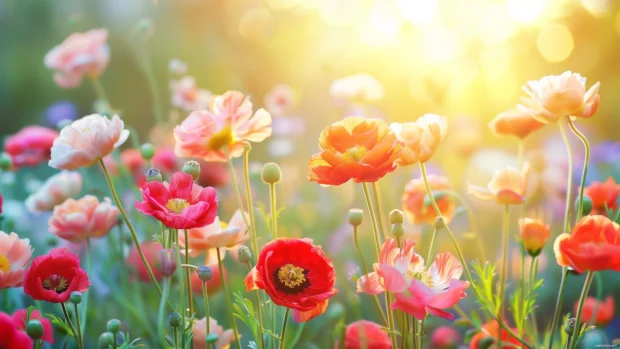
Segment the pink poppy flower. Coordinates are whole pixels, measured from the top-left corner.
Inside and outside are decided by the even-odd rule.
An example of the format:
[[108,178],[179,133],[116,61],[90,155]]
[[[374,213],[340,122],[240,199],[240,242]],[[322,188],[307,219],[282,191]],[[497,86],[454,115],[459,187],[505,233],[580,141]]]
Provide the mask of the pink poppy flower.
[[[188,235],[189,255],[192,257],[196,257],[203,253],[215,248],[225,248],[235,252],[243,243],[249,239],[248,230],[243,217],[241,211],[237,210],[228,224],[220,222],[219,217],[216,217],[212,223],[204,227],[189,229],[187,231]],[[183,253],[185,246],[185,231],[179,231],[179,244]],[[247,219],[249,220],[247,213],[244,213]],[[236,253],[232,254],[236,257]]]
[[[35,309],[31,312],[30,316],[30,320],[36,319],[40,321],[43,327],[43,335],[40,339],[44,341],[52,344],[54,343],[54,339],[51,321],[48,319],[43,317],[39,311]],[[25,331],[27,323],[27,309],[18,309],[11,316],[16,327],[21,330]]]
[[27,126],[17,133],[7,138],[4,144],[4,151],[10,155],[13,164],[16,168],[36,166],[50,159],[50,150],[55,139],[60,135],[56,130],[49,128],[35,125],[33,126]]
[[373,322],[365,320],[359,320],[348,325],[345,330],[344,347],[346,349],[391,349],[392,345],[391,340],[388,334],[382,330],[382,326]]
[[[210,349],[214,347],[212,346],[207,347],[206,338],[208,334],[215,334],[218,339],[215,344],[215,349],[221,349],[228,348],[235,339],[233,329],[224,330],[222,326],[218,325],[217,321],[212,318],[207,319],[206,317],[199,320],[194,320],[192,329],[193,337],[193,349]],[[209,321],[209,333],[206,330],[206,321]]]
[[204,188],[194,183],[192,176],[182,172],[177,172],[172,176],[170,184],[155,181],[146,183],[141,189],[143,200],[142,202],[136,202],[136,209],[144,214],[152,216],[169,228],[182,229],[187,229],[203,227],[213,223],[217,215],[218,200],[215,189],[210,187]]
[[83,167],[87,167],[92,165],[112,152],[116,148],[123,144],[127,139],[129,135],[129,131],[125,129],[123,121],[115,114],[111,120],[104,116],[97,114],[91,114],[75,121],[63,128],[60,133],[59,137],[55,140],[51,149],[51,158],[48,165],[56,169],[74,170]]
[[54,80],[57,85],[62,88],[72,88],[80,85],[85,74],[92,78],[96,78],[104,72],[108,64],[110,55],[107,43],[108,31],[105,29],[95,29],[84,33],[73,33],[60,44],[47,53],[44,60],[46,67],[54,71]]
[[30,246],[29,239],[25,238],[20,240],[16,233],[12,233],[8,234],[0,230],[0,289],[16,287],[22,286],[25,267],[32,255],[33,250]]
[[295,98],[295,94],[293,90],[289,85],[283,84],[278,84],[271,89],[269,93],[265,96],[264,101],[265,107],[270,114],[274,116],[281,116],[290,111],[296,102]]
[[171,80],[169,86],[172,93],[172,105],[187,111],[191,111],[208,109],[213,97],[212,93],[210,91],[203,89],[199,89],[196,85],[195,79],[190,76],[185,76],[177,80]]
[[487,200],[496,200],[498,204],[512,205],[522,204],[525,200],[525,194],[527,187],[529,164],[525,162],[521,172],[511,167],[496,171],[492,179],[488,184],[487,188],[476,186],[469,184],[468,189],[469,193],[480,199]]
[[95,196],[87,195],[78,200],[69,199],[54,208],[53,214],[49,221],[50,232],[58,237],[75,243],[83,241],[88,238],[99,238],[105,236],[118,222],[119,209],[111,204],[110,198],[105,198],[101,203]]
[[174,135],[176,142],[175,152],[177,156],[185,158],[199,158],[209,161],[227,161],[225,147],[231,157],[238,157],[243,154],[245,145],[249,142],[260,142],[271,135],[271,116],[265,109],[259,109],[252,115],[252,105],[248,98],[244,98],[242,93],[235,91],[230,91],[215,98],[211,110],[194,111],[178,126],[174,130]]
[[53,210],[55,206],[59,205],[69,198],[72,198],[78,195],[82,189],[82,177],[78,172],[70,171],[63,171],[47,179],[43,185],[34,193],[29,196],[25,202],[26,208],[33,213],[51,211]]
[[157,148],[154,156],[151,160],[152,167],[156,168],[165,173],[170,174],[181,169],[182,167],[182,163],[175,153],[173,147],[162,146]]

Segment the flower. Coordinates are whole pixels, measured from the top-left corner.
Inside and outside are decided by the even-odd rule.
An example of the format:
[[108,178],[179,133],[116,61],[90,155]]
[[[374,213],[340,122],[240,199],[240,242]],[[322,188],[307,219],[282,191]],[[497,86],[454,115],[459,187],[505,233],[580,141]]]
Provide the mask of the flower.
[[4,150],[11,158],[13,164],[16,168],[36,166],[50,159],[50,150],[54,141],[59,135],[57,131],[53,129],[35,125],[25,127],[17,133],[7,138],[4,143]]
[[80,262],[79,257],[68,250],[64,248],[56,248],[51,250],[48,254],[37,257],[33,260],[30,266],[25,272],[23,289],[24,293],[36,300],[42,300],[54,303],[63,303],[68,301],[71,293],[75,291],[84,292],[88,290],[90,283],[88,276],[84,270],[80,268]]
[[586,78],[577,73],[567,72],[554,76],[546,76],[537,81],[530,81],[522,87],[529,97],[521,98],[522,104],[518,105],[517,109],[530,115],[540,122],[545,123],[555,122],[560,118],[568,116],[575,117],[588,118],[592,116],[597,110],[600,98],[598,91],[600,86],[599,82],[595,83],[587,92],[585,88],[586,84]]
[[[30,320],[36,319],[40,321],[43,327],[43,335],[40,339],[44,341],[53,344],[54,340],[52,325],[50,319],[44,318],[38,310],[34,309],[30,315]],[[11,317],[16,327],[20,330],[25,331],[28,320],[27,315],[28,309],[19,309],[14,312]]]
[[452,327],[448,326],[441,326],[433,331],[431,339],[431,347],[437,349],[457,349],[459,344],[462,340],[461,336],[457,330]]
[[381,119],[364,119],[360,117],[348,117],[331,125],[321,132],[319,143],[321,152],[312,156],[309,162],[309,180],[324,185],[339,185],[347,182],[352,179],[356,182],[374,182],[396,169],[397,165],[394,163],[398,156],[402,147],[395,135]]
[[[160,269],[159,258],[159,253],[163,248],[161,244],[157,242],[149,240],[141,243],[140,246],[144,254],[145,258],[151,269],[157,282],[162,280],[162,273]],[[150,277],[135,245],[133,245],[126,260],[127,265],[135,272],[139,280],[145,282],[151,282]]]
[[[427,200],[427,193],[423,178],[417,178],[409,181],[406,185],[401,199],[403,211],[407,217],[409,221],[416,224],[421,223],[434,224],[435,220],[437,216],[434,209]],[[448,181],[445,177],[434,175],[428,175],[429,184],[434,193],[436,200],[438,206],[444,219],[449,223],[453,216],[456,206],[453,199],[450,195],[442,195],[437,193],[437,191],[446,190],[450,188]]]
[[[612,296],[608,296],[603,302],[599,302],[595,297],[587,297],[585,300],[582,311],[582,316],[581,321],[584,323],[592,323],[598,327],[604,327],[608,325],[615,316],[615,301]],[[574,314],[576,314],[578,310],[579,300],[574,305]]]
[[134,148],[130,148],[122,151],[120,157],[121,162],[128,172],[132,174],[136,174],[144,172],[146,164],[146,160],[143,159],[140,149]]
[[492,132],[497,136],[507,136],[511,135],[521,139],[524,139],[533,132],[545,125],[545,124],[532,117],[529,113],[524,112],[517,109],[511,109],[497,115],[488,125]]
[[60,44],[47,53],[44,59],[46,67],[54,71],[54,80],[57,85],[62,88],[69,88],[78,87],[81,83],[82,79],[85,73],[92,78],[96,78],[103,73],[106,68],[109,61],[109,48],[107,44],[108,31],[105,29],[96,29],[83,33],[73,33]]
[[118,222],[119,209],[111,204],[110,198],[105,198],[101,203],[95,196],[87,195],[78,200],[68,199],[63,203],[55,207],[52,216],[49,220],[50,232],[60,238],[73,242],[80,242],[90,238],[100,238],[106,235]]
[[[493,320],[482,325],[482,331],[473,336],[469,344],[469,349],[479,349],[479,344],[482,339],[489,337],[496,339],[501,329],[501,343],[507,343],[514,344],[514,346],[519,347],[521,344],[516,338],[511,336],[508,332],[500,328],[498,321]],[[500,349],[508,348],[512,348],[513,346],[502,345]],[[511,329],[512,331],[516,331],[516,329]]]
[[76,119],[78,111],[76,106],[72,102],[64,100],[65,101],[59,101],[51,105],[46,109],[45,114],[46,123],[52,127],[56,127],[62,121],[72,121]]
[[187,63],[176,58],[172,58],[169,62],[168,69],[171,74],[179,76],[184,74],[186,73],[188,68]]
[[524,247],[532,257],[538,256],[545,245],[551,233],[550,226],[546,225],[542,221],[530,218],[524,218],[519,220],[520,232],[520,236]]
[[325,312],[327,308],[329,299],[339,291],[334,287],[336,273],[330,258],[326,257],[320,246],[313,245],[311,239],[286,238],[279,238],[266,244],[260,252],[257,263],[245,278],[246,292],[261,288],[269,295],[274,304],[280,305],[292,309],[293,319],[298,322],[305,322]]
[[165,146],[157,147],[155,154],[151,161],[152,166],[156,168],[165,173],[169,173],[170,174],[178,170],[182,167],[182,163],[175,153],[172,147]]
[[358,279],[357,286],[357,293],[379,294],[388,291],[394,293],[396,299],[391,308],[401,310],[410,314],[419,319],[426,319],[427,313],[449,319],[454,319],[453,315],[442,310],[454,306],[461,299],[465,297],[465,289],[469,286],[469,282],[459,280],[464,269],[456,257],[449,253],[438,254],[433,264],[427,270],[423,258],[414,251],[415,242],[406,238],[401,249],[394,238],[387,238],[383,244],[380,255],[379,262],[373,265],[374,271]]
[[448,123],[445,117],[432,114],[425,114],[414,122],[402,123],[403,124],[393,123],[389,126],[398,137],[399,141],[403,142],[405,146],[401,152],[400,156],[396,162],[400,166],[405,166],[421,162],[423,163],[429,161],[432,156],[447,134],[448,127]]
[[[188,236],[189,254],[192,257],[196,257],[202,253],[214,248],[234,248],[239,246],[249,239],[248,230],[243,217],[241,211],[237,210],[228,224],[221,223],[218,216],[212,223],[204,227],[189,229],[187,231]],[[185,231],[179,231],[179,245],[184,253],[185,243]],[[248,219],[247,213],[244,213]]]
[[194,78],[190,76],[185,76],[177,80],[171,80],[169,86],[172,93],[172,105],[187,111],[191,111],[208,109],[213,96],[211,92],[207,90],[198,88]]
[[152,216],[161,222],[167,227],[177,229],[187,229],[203,227],[214,222],[217,214],[218,200],[215,189],[210,187],[204,188],[194,183],[192,176],[182,172],[175,172],[172,177],[170,184],[154,181],[146,183],[141,189],[143,202],[136,202],[136,209],[141,213]]
[[16,349],[31,348],[33,345],[33,340],[23,331],[17,326],[11,317],[7,313],[0,312],[0,333],[3,333],[0,337],[0,348],[7,349]]
[[381,84],[371,76],[367,74],[356,74],[335,80],[330,87],[330,95],[336,99],[360,103],[375,102],[381,100],[384,96],[384,90]]
[[199,184],[203,186],[210,186],[214,187],[219,188],[223,187],[227,185],[230,179],[228,166],[224,163],[218,162],[207,162],[203,160],[198,160],[201,167],[200,175],[196,181]]
[[295,94],[293,90],[289,85],[283,84],[279,84],[274,86],[264,98],[264,104],[266,109],[271,115],[276,116],[281,116],[285,114],[291,110],[294,105],[296,101]]
[[598,271],[610,269],[616,271],[620,271],[620,226],[605,216],[597,215],[583,217],[572,229],[571,234],[563,233],[556,238],[554,245],[554,251],[558,264],[563,267],[570,266],[579,273],[587,271]]
[[30,242],[28,238],[20,239],[16,233],[12,233],[8,234],[0,230],[0,289],[16,287],[20,287],[23,283],[24,269],[26,266],[32,255],[33,250],[30,246]]
[[615,180],[611,176],[604,182],[594,181],[584,189],[584,195],[587,195],[592,201],[592,209],[591,214],[598,214],[607,215],[607,209],[612,210],[616,210],[618,206],[617,200],[620,193],[620,185],[616,184]]
[[[192,329],[193,337],[193,349],[210,349],[214,347],[212,345],[207,348],[206,338],[208,334],[214,334],[218,337],[214,349],[222,349],[229,348],[230,344],[235,340],[233,329],[224,330],[222,326],[218,325],[217,321],[209,316],[208,320],[206,317],[199,320],[194,320]],[[206,330],[206,320],[209,321],[209,333]]]
[[188,158],[199,158],[209,161],[228,161],[227,151],[230,157],[238,157],[242,155],[246,145],[250,142],[261,142],[271,135],[271,116],[265,109],[259,109],[252,116],[252,103],[242,93],[235,91],[229,91],[222,95],[215,97],[211,110],[201,110],[192,112],[181,124],[175,127],[174,132],[176,143],[175,152],[177,156]]
[[383,327],[378,324],[364,319],[348,324],[345,331],[344,346],[345,349],[392,349],[392,344],[389,335],[381,329]]
[[[223,281],[228,279],[228,273],[225,267],[223,265],[223,277],[220,273],[217,261],[213,264],[207,265],[211,270],[212,274],[212,278],[206,282],[207,294],[210,295],[215,294],[221,290]],[[192,291],[197,294],[202,295],[202,282],[199,277],[198,273],[192,271],[190,279],[190,284]],[[207,262],[213,262],[207,258]]]
[[492,179],[488,184],[487,189],[469,184],[468,189],[469,193],[480,199],[487,200],[495,199],[499,204],[510,205],[522,204],[525,200],[525,194],[527,187],[527,183],[529,168],[529,164],[526,162],[520,172],[511,167],[500,170],[496,170]]
[[60,133],[59,137],[55,140],[51,149],[51,159],[49,162],[49,166],[59,169],[72,170],[93,165],[96,162],[108,155],[116,148],[123,144],[129,136],[129,131],[124,129],[124,122],[115,114],[111,120],[104,116],[97,114],[91,114],[75,121],[63,128]]
[[36,192],[32,194],[26,199],[25,204],[28,210],[33,213],[45,211],[52,211],[54,207],[64,202],[66,199],[74,197],[79,194],[82,188],[82,177],[78,172],[70,171],[62,171],[47,179],[45,182]]

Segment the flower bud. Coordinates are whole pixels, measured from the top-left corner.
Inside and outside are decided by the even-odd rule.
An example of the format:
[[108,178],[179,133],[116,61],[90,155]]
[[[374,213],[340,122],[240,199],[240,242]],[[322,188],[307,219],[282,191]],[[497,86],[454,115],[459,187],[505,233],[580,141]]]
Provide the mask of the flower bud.
[[570,336],[572,336],[574,330],[576,325],[576,319],[574,318],[568,318],[564,326],[564,332]]
[[214,333],[209,333],[206,337],[206,343],[209,344],[215,344],[219,339],[218,335]]
[[349,223],[354,226],[358,226],[362,224],[364,216],[363,214],[363,210],[355,208],[349,210],[348,219]]
[[551,233],[550,226],[545,224],[541,221],[528,218],[519,220],[520,232],[520,236],[523,246],[530,256],[535,257],[539,255],[546,243]]
[[12,160],[10,156],[6,153],[1,153],[0,156],[0,169],[4,171],[7,171],[11,169],[12,165]]
[[213,275],[211,268],[207,266],[200,266],[197,271],[199,279],[204,282],[206,282],[212,279]]
[[[586,216],[587,215],[592,211],[593,205],[592,200],[589,196],[585,195],[583,196],[583,200],[582,213],[581,211],[582,216]],[[579,207],[579,196],[575,201],[575,211],[578,211]]]
[[237,254],[238,252],[238,258],[241,263],[249,263],[252,257],[252,254],[250,250],[247,246],[242,246],[238,249]]
[[158,181],[158,182],[162,182],[163,180],[161,173],[158,169],[154,168],[149,168],[145,173],[145,177],[146,175],[147,182]]
[[168,318],[169,325],[174,328],[175,328],[181,325],[181,321],[182,321],[180,314],[179,314],[176,312],[171,312]]
[[261,172],[261,178],[265,184],[274,184],[280,182],[282,175],[280,167],[276,163],[270,162],[264,165]]
[[171,277],[175,272],[177,268],[177,263],[175,255],[175,251],[172,249],[163,249],[159,251],[159,255],[160,271],[164,277]]
[[435,219],[434,226],[437,230],[444,228],[446,224],[445,223],[445,219],[441,216],[437,216]]
[[40,321],[36,319],[32,319],[27,323],[26,328],[26,332],[30,338],[37,340],[38,339],[42,338],[44,333],[44,329]]
[[396,238],[402,237],[404,234],[405,233],[403,224],[392,224],[391,230],[391,234]]
[[400,224],[404,223],[404,216],[402,211],[397,209],[395,209],[391,211],[389,215],[389,220],[390,224]]
[[107,323],[107,329],[109,332],[116,333],[120,331],[120,327],[121,323],[120,320],[116,319],[110,319]]
[[145,143],[141,145],[140,150],[141,155],[144,160],[148,161],[152,159],[154,157],[155,153],[155,149],[153,145],[149,143]]
[[187,174],[190,174],[195,181],[200,175],[200,171],[201,171],[200,165],[197,161],[191,160],[185,163],[181,171]]
[[105,332],[100,335],[99,340],[99,348],[102,349],[108,349],[108,348],[113,346],[114,344],[114,334],[110,332]]
[[72,291],[70,295],[69,301],[74,304],[80,304],[82,300],[82,293],[78,291]]

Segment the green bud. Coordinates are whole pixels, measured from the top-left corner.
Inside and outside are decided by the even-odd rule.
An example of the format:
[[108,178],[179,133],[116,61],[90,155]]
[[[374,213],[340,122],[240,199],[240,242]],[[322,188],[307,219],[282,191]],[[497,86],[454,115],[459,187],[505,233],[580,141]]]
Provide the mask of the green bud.
[[116,319],[110,319],[107,323],[107,329],[109,332],[116,333],[120,331],[120,327],[121,323],[120,320]]
[[206,336],[206,343],[209,344],[215,344],[219,339],[218,335],[214,333],[211,333]]
[[435,228],[439,230],[440,229],[444,228],[446,226],[444,218],[441,216],[437,216],[434,223]]
[[48,237],[46,240],[46,244],[51,247],[54,247],[58,245],[59,241],[57,238],[53,237]]
[[391,211],[389,215],[389,220],[390,224],[400,224],[404,223],[404,216],[402,211],[397,209],[395,209]]
[[363,210],[355,208],[349,210],[348,219],[349,223],[354,226],[358,226],[362,224],[364,216],[363,214]]
[[398,238],[403,236],[405,232],[404,229],[404,225],[399,223],[400,224],[392,224],[391,230],[391,234],[395,237]]
[[[586,195],[583,196],[582,216],[586,216],[587,215],[592,211],[593,205],[592,201],[590,197]],[[575,211],[578,211],[579,207],[579,196],[575,201]]]
[[252,254],[250,250],[247,246],[242,246],[238,249],[237,254],[238,252],[238,258],[240,262],[245,264],[250,262],[251,258],[252,258]]
[[207,266],[200,266],[197,271],[199,279],[204,282],[206,282],[212,279],[213,275],[211,268]]
[[195,181],[198,177],[199,177],[201,169],[200,165],[197,161],[191,160],[185,163],[181,171],[187,174],[190,174]]
[[491,337],[485,337],[481,339],[478,344],[478,349],[488,349],[492,347],[495,341],[495,339]]
[[182,320],[180,314],[179,314],[176,312],[171,312],[168,318],[169,324],[171,327],[175,328],[181,325]]
[[11,169],[12,165],[12,160],[10,156],[6,153],[1,153],[0,156],[0,169],[4,171],[7,171]]
[[564,332],[570,336],[572,336],[574,330],[576,325],[576,319],[574,318],[568,318],[564,326]]
[[110,332],[105,332],[100,335],[99,340],[99,348],[102,349],[108,349],[108,348],[113,346],[114,344],[114,334]]
[[154,168],[149,168],[145,173],[145,177],[146,175],[147,182],[157,181],[158,182],[162,182],[163,180],[161,173],[158,169]]
[[280,167],[276,163],[270,162],[264,165],[261,172],[261,177],[264,183],[269,184],[274,184],[280,182],[282,175]]
[[154,156],[155,154],[155,149],[153,145],[149,143],[145,143],[141,145],[140,150],[142,158],[147,161],[151,160]]
[[27,323],[26,328],[26,332],[30,338],[37,340],[43,337],[44,331],[43,327],[40,321],[36,319],[32,319]]
[[78,291],[72,291],[70,295],[69,301],[74,304],[80,304],[82,300],[82,293]]

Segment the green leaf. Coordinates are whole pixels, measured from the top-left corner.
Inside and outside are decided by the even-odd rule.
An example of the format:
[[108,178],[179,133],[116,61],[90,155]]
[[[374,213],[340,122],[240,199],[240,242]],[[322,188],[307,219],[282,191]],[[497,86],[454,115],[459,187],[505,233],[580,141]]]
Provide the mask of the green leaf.
[[473,323],[473,324],[476,328],[480,328],[482,323],[478,312],[472,309],[471,312],[471,319]]

